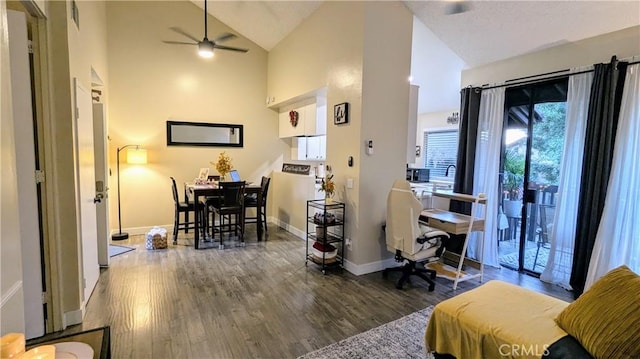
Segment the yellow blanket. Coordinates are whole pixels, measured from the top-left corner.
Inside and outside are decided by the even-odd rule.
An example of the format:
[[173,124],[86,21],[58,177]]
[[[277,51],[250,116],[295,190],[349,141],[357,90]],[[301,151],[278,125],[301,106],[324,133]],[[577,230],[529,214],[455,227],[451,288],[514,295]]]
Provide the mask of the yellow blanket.
[[555,324],[554,318],[569,304],[563,301],[513,285],[498,281],[491,281],[479,287],[442,302],[435,306],[425,334],[425,341],[427,349],[442,354],[450,354],[459,359],[513,358],[540,358],[551,344],[568,334]]

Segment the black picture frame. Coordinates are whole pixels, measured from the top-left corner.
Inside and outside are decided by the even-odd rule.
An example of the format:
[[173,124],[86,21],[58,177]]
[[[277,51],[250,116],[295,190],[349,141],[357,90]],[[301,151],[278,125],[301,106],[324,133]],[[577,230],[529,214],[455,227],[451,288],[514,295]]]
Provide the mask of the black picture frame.
[[334,113],[333,111],[334,117],[334,124],[336,125],[345,124],[349,122],[349,103],[346,102],[334,105]]

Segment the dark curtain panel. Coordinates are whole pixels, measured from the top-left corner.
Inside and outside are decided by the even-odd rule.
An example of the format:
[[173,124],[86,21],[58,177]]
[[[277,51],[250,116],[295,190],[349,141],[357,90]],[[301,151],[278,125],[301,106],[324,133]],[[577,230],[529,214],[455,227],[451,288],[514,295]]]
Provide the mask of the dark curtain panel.
[[[453,191],[459,193],[472,194],[473,190],[473,179],[478,122],[481,94],[481,89],[468,87],[461,90],[460,125],[458,151]],[[447,250],[460,254],[464,243],[465,235],[452,235],[446,246]],[[449,210],[461,213],[471,214],[471,204],[457,201],[451,201]]]
[[591,256],[604,206],[611,166],[618,120],[622,97],[622,93],[627,63],[617,63],[614,56],[610,64],[594,64],[594,77],[591,90],[587,121],[580,193],[576,227],[576,232],[572,271],[570,281],[576,299],[583,292]]

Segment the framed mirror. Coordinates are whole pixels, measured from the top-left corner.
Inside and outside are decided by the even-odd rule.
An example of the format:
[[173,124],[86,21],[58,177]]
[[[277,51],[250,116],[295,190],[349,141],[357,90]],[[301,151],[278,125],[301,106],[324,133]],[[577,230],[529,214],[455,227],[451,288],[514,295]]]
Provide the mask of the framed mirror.
[[243,125],[231,124],[203,123],[195,122],[167,121],[167,146],[203,146],[226,147],[243,147]]

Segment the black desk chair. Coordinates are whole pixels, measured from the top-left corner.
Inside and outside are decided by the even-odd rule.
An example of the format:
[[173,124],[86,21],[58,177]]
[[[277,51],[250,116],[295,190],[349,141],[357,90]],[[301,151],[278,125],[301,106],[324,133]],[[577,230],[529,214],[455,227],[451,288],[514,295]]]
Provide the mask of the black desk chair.
[[[261,210],[262,224],[263,222],[265,232],[267,232],[266,208],[267,200],[267,195],[269,187],[270,182],[270,178],[263,176],[261,180],[261,189],[262,201]],[[253,195],[247,195],[244,202],[245,208],[257,208],[258,204],[257,196]],[[245,217],[245,223],[256,223],[258,218],[256,217]]]
[[[173,235],[173,245],[177,244],[177,236],[179,230],[184,230],[187,234],[189,229],[195,229],[195,221],[189,221],[189,216],[192,211],[193,213],[193,204],[188,201],[188,197],[185,190],[185,197],[184,201],[180,201],[178,194],[176,180],[172,177],[170,177],[172,182],[172,190],[175,208],[174,218]],[[205,207],[199,203],[198,210],[202,211]],[[184,221],[180,221],[180,214],[183,213]]]
[[[219,185],[222,191],[219,204],[213,206],[214,215],[213,228],[213,233],[219,232],[220,236],[220,243],[219,248],[224,250],[223,234],[232,232],[237,236],[240,231],[239,237],[242,245],[244,245],[244,200],[246,183],[243,180],[238,182],[220,182]],[[216,213],[219,217],[218,224],[216,227],[215,218]]]

